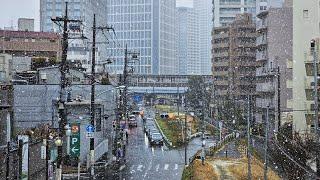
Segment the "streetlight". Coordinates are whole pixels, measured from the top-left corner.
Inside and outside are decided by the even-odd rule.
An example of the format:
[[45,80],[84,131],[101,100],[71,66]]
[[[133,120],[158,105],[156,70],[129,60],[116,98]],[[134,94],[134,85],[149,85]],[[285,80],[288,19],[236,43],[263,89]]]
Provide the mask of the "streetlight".
[[71,132],[71,128],[69,124],[66,124],[68,125],[64,125],[66,126],[64,127],[67,138],[67,155],[70,155],[70,140]]

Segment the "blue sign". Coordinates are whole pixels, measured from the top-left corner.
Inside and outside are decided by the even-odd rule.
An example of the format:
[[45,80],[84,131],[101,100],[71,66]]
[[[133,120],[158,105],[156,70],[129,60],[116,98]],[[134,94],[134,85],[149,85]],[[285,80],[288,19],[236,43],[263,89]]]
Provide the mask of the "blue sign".
[[94,131],[94,126],[93,125],[89,125],[86,127],[86,131],[90,133],[93,133]]
[[140,95],[136,95],[132,98],[135,100],[133,101],[137,103],[142,101],[142,96]]

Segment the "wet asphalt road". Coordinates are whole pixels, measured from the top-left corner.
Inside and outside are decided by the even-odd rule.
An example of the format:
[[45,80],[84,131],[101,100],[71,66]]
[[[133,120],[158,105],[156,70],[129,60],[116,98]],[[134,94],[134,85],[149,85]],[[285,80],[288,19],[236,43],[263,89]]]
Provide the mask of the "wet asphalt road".
[[[185,160],[184,159],[184,148],[174,149],[169,149],[166,145],[162,146],[150,146],[148,139],[143,130],[143,124],[141,119],[138,119],[138,127],[129,130],[129,141],[127,146],[126,159],[126,165],[121,171],[117,171],[117,173],[110,173],[104,172],[102,177],[99,178],[104,179],[122,179],[145,180],[180,180],[182,175]],[[190,141],[188,145],[187,152],[187,159],[196,153],[201,147],[201,140],[197,138]],[[146,110],[145,117],[154,117],[154,112],[150,110]],[[207,145],[213,144],[214,140],[210,139],[206,139]]]

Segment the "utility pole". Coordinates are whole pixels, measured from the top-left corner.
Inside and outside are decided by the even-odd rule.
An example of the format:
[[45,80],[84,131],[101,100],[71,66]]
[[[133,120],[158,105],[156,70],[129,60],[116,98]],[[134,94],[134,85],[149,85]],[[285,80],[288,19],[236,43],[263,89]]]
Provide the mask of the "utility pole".
[[[10,178],[10,159],[11,133],[11,118],[12,106],[11,108],[12,100],[12,86],[7,84],[3,84],[5,85],[0,85],[0,92],[4,94],[7,94],[7,96],[4,96],[4,103],[0,103],[0,111],[4,111],[6,115],[6,120],[3,121],[6,121],[6,144],[7,142],[6,151],[6,180],[9,180]],[[6,92],[1,92],[1,91],[5,91]]]
[[125,57],[124,68],[123,75],[124,73],[123,82],[123,86],[125,86],[124,89],[123,94],[122,98],[123,96],[123,110],[125,117],[126,122],[126,126],[128,126],[128,122],[127,119],[128,121],[127,105],[127,84],[128,68],[128,50],[127,45],[126,43],[125,52]]
[[[90,107],[91,107],[90,111],[91,115],[91,121],[90,123],[92,127],[96,127],[94,126],[95,124],[95,63],[96,39],[96,16],[94,13],[93,26],[93,35],[92,54],[92,60],[91,75],[92,73],[91,80],[91,102]],[[94,135],[90,140],[90,165],[91,173],[90,171],[91,179],[95,179],[94,174],[94,153]]]
[[10,144],[11,138],[11,127],[10,112],[7,112],[7,117],[6,121],[7,125],[7,149],[6,164],[6,179],[9,180],[10,178],[10,146],[11,142]]
[[[96,73],[95,74],[96,56],[96,33],[97,29],[102,30],[113,30],[113,28],[111,27],[106,26],[104,27],[97,27],[96,24],[96,14],[93,15],[92,40],[92,57],[91,76],[91,99],[90,110],[91,118],[90,125],[93,127],[95,132],[95,83],[96,83],[95,79]],[[94,167],[95,159],[94,160],[95,155],[94,144],[95,144],[94,135],[90,140],[90,166],[91,172],[90,170],[91,179],[95,179],[94,171]]]
[[277,84],[278,82],[277,87],[277,108],[278,114],[277,112],[278,118],[278,126],[277,131],[279,131],[279,129],[281,126],[281,87],[280,83],[281,85],[280,72],[280,66],[278,66],[277,69]]
[[184,147],[185,153],[184,151],[185,155],[184,153],[185,157],[185,166],[186,166],[188,165],[187,160],[187,141],[188,143],[187,134],[187,106],[184,108],[186,108],[185,111],[185,115],[184,130]]
[[[65,104],[65,99],[67,82],[66,77],[66,72],[68,68],[66,64],[68,47],[68,23],[73,22],[81,22],[80,20],[76,20],[68,19],[68,2],[66,2],[65,15],[63,18],[59,17],[53,18],[51,20],[56,23],[57,22],[63,22],[63,39],[62,46],[63,44],[62,51],[62,58],[60,66],[60,70],[61,76],[60,85],[59,106],[59,137],[62,141],[62,139],[64,135],[64,128],[67,122],[66,123]],[[57,166],[56,173],[56,180],[61,180],[62,178],[62,146],[58,146]]]
[[[185,114],[184,126],[184,130],[183,133],[184,131],[183,137],[184,135],[184,150],[185,162],[185,166],[187,166],[187,140],[188,142],[187,135],[187,107],[186,96],[184,96],[184,100]],[[179,103],[180,101],[180,92],[179,94]]]
[[316,146],[317,152],[315,153],[316,155],[316,172],[317,176],[320,176],[320,164],[319,145],[319,137],[320,133],[319,128],[319,114],[318,116],[319,111],[318,94],[318,58],[316,46],[316,42],[315,40],[311,40],[311,52],[313,56],[313,62],[314,80],[314,110],[315,114],[314,119],[315,137],[315,139],[317,147]]
[[268,153],[268,142],[269,126],[269,104],[267,107],[266,117],[265,132],[265,147],[264,151],[265,149],[264,156],[264,180],[267,180],[268,164],[267,151]]
[[251,134],[250,136],[251,132],[250,122],[251,118],[251,95],[248,95],[248,108],[247,125],[247,134],[248,138],[247,136],[248,144],[247,152],[248,160],[248,180],[249,180],[253,179],[251,177]]
[[205,144],[204,129],[205,131],[204,122],[204,116],[205,118],[204,113],[205,112],[204,105],[205,107],[204,98],[205,90],[205,86],[203,83],[203,86],[201,90],[203,93],[201,100],[201,105],[200,103],[201,107],[200,106],[201,110],[201,119],[202,125],[201,123],[202,133],[202,155],[203,161],[201,162],[204,162],[205,156]]

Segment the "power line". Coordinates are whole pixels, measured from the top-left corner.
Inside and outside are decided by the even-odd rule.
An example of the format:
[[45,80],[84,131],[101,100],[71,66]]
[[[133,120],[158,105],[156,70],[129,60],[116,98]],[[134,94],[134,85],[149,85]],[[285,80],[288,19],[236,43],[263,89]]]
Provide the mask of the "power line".
[[298,166],[306,172],[310,174],[312,174],[316,176],[316,179],[317,178],[319,179],[320,177],[319,177],[316,175],[315,174],[314,172],[310,172],[309,170],[304,167],[299,163],[296,161],[282,149],[278,144],[279,143],[274,142],[273,144],[275,144],[280,151],[288,158]]

